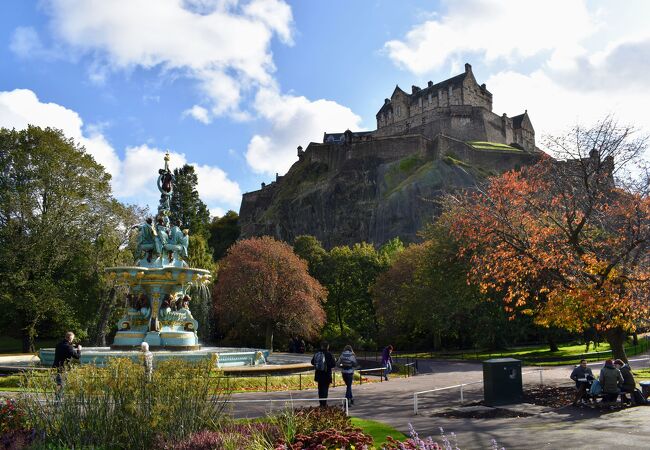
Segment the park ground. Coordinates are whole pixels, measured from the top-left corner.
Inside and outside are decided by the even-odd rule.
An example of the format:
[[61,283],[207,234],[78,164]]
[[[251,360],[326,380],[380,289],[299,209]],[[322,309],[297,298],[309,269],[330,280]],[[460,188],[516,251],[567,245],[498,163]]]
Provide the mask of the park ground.
[[[419,415],[413,413],[413,396],[414,392],[473,382],[482,380],[482,365],[478,362],[462,362],[439,360],[421,360],[420,369],[423,373],[415,377],[392,379],[388,382],[354,385],[355,404],[350,409],[350,414],[354,417],[382,422],[406,434],[411,423],[421,437],[430,435],[435,438],[440,436],[441,427],[449,437],[453,432],[461,449],[490,449],[492,438],[507,449],[568,448],[649,448],[650,424],[650,407],[638,407],[609,411],[568,406],[528,417],[482,419],[459,419],[431,416],[442,407],[458,404],[459,389],[421,396]],[[234,415],[240,417],[256,417],[269,411],[269,403],[236,403],[243,400],[282,399],[292,398],[297,399],[316,398],[315,391],[289,391],[274,393],[234,394],[232,398],[234,402],[230,407]],[[569,375],[573,365],[543,368],[543,379],[545,384],[558,385],[570,385]],[[482,384],[465,387],[465,400],[479,400],[482,396]],[[539,374],[534,372],[524,376],[524,386],[539,384]],[[330,390],[329,398],[344,397],[345,388],[338,386]],[[648,367],[650,354],[638,355],[637,367]],[[603,365],[599,362],[591,366],[595,373]],[[539,368],[525,367],[523,372],[535,371]],[[274,407],[279,408],[284,404],[278,401]]]
[[[443,408],[459,404],[459,388],[454,388],[434,393],[427,393],[419,397],[419,413],[415,415],[413,409],[413,393],[416,392],[464,384],[464,399],[470,402],[482,399],[482,364],[478,361],[457,361],[445,359],[420,358],[418,362],[419,375],[408,378],[392,378],[387,382],[376,382],[353,385],[355,403],[350,409],[350,415],[368,431],[376,431],[376,437],[390,432],[391,427],[407,435],[411,424],[420,436],[432,436],[439,439],[441,427],[449,438],[454,433],[459,449],[491,448],[493,439],[506,449],[569,448],[650,448],[648,441],[650,434],[650,407],[639,407],[608,411],[568,406],[543,411],[521,409],[534,415],[522,417],[479,419],[463,419],[433,416]],[[312,406],[317,395],[314,389],[273,392],[233,393],[229,407],[233,416],[240,418],[255,418],[286,405],[284,401],[269,403],[265,400],[295,399],[294,406]],[[548,367],[528,366],[523,367],[524,388],[539,385],[541,369],[544,385],[571,386],[569,375],[574,365]],[[636,373],[650,380],[650,352],[631,357],[631,364]],[[330,390],[330,398],[342,398],[345,390],[340,384]],[[602,361],[589,363],[596,374],[602,366]],[[30,359],[28,355],[13,355],[1,359]],[[381,424],[387,425],[389,429],[381,429]],[[297,399],[312,399],[302,403]],[[301,355],[308,360],[312,355]],[[337,400],[330,404],[341,404]]]

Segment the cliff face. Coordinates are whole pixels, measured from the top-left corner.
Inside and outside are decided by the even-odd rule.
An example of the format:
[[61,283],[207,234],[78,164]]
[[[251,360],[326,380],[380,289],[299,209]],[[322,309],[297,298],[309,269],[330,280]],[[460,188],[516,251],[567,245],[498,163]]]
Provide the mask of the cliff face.
[[244,195],[240,212],[243,237],[269,235],[290,242],[297,236],[307,234],[316,236],[327,248],[364,241],[380,245],[396,236],[407,242],[416,241],[418,231],[439,213],[441,196],[456,189],[473,187],[477,181],[500,171],[531,162],[536,157],[516,149],[489,150],[489,156],[459,141],[440,138],[433,141],[417,136],[405,136],[401,138],[387,138],[343,145],[310,144],[305,153],[283,178],[259,190]]

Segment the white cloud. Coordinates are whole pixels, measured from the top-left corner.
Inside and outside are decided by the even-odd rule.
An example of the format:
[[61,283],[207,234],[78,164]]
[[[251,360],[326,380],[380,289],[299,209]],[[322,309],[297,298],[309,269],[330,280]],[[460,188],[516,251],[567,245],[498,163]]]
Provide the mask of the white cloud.
[[21,58],[26,58],[43,55],[44,51],[43,45],[37,32],[33,27],[19,27],[14,30],[12,35],[9,47],[11,51]]
[[486,61],[491,62],[501,58],[508,60],[530,57],[546,51],[554,53],[552,60],[557,67],[562,67],[585,51],[579,42],[597,31],[599,25],[594,16],[590,14],[584,0],[578,1],[551,0],[543,1],[499,0],[466,0],[462,1],[446,2],[448,9],[445,15],[414,26],[402,40],[393,40],[386,42],[384,49],[393,62],[419,75],[439,69],[449,62],[456,62],[466,56],[480,54]]
[[[93,124],[86,127],[84,132],[83,121],[78,113],[55,103],[42,103],[32,90],[22,89],[0,93],[0,127],[23,129],[29,124],[44,127],[50,127],[62,130],[64,134],[83,146],[112,176],[112,186],[116,196],[125,201],[147,204],[155,211],[159,195],[156,185],[157,169],[162,166],[165,150],[146,145],[127,147],[122,160],[101,131],[107,124]],[[223,170],[214,166],[193,164],[196,169],[199,182],[197,188],[201,197],[210,209],[238,208],[241,198],[241,191],[238,184],[229,178]],[[170,152],[170,167],[180,167],[188,161],[183,153]]]
[[270,49],[271,40],[275,34],[285,43],[291,43],[292,12],[289,6],[281,0],[254,0],[242,5],[235,1],[184,0],[159,0],[154,3],[148,0],[49,0],[47,9],[51,16],[51,24],[58,36],[73,48],[92,55],[97,59],[93,67],[103,69],[90,71],[101,81],[105,76],[105,69],[122,70],[137,67],[148,69],[158,68],[164,71],[173,71],[198,81],[201,90],[211,101],[211,115],[233,114],[241,118],[240,103],[242,92],[253,87],[268,85],[272,80],[271,74],[275,70]]
[[527,75],[512,71],[499,72],[488,79],[487,84],[494,96],[494,111],[498,113],[506,112],[515,113],[527,108],[536,132],[538,146],[544,134],[560,134],[577,123],[589,125],[609,114],[613,114],[622,123],[630,124],[650,132],[650,118],[646,113],[646,106],[650,101],[650,89],[617,91],[614,96],[610,90],[581,90],[559,83],[541,69]]
[[211,121],[208,110],[200,105],[194,105],[193,107],[183,112],[183,116],[191,116],[198,121],[208,125]]
[[251,168],[256,172],[270,174],[285,173],[297,158],[296,149],[298,145],[307,146],[310,141],[321,142],[324,130],[334,132],[349,129],[360,130],[361,118],[348,108],[332,101],[322,99],[311,101],[303,96],[285,95],[280,94],[276,88],[261,89],[257,94],[255,101],[255,108],[259,114],[270,122],[271,128],[268,133],[254,135],[249,143],[246,154],[246,159]]

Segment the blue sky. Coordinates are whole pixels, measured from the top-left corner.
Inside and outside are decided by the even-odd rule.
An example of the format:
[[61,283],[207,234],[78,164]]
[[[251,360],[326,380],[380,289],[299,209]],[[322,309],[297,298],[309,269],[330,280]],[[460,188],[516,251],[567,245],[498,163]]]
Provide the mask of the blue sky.
[[296,146],[322,139],[322,132],[375,128],[375,112],[397,83],[406,88],[458,74],[469,61],[479,82],[485,82],[494,96],[494,112],[515,115],[528,108],[541,148],[543,134],[560,132],[578,121],[588,123],[610,113],[643,129],[650,129],[646,105],[650,100],[648,69],[650,62],[650,6],[648,2],[471,0],[431,2],[412,0],[393,1],[171,0],[4,0],[0,5],[0,126],[22,128],[28,123],[61,128],[85,146],[112,174],[114,192],[123,201],[152,205],[156,203],[155,175],[165,150],[172,153],[172,164],[195,163],[199,173],[199,192],[214,214],[238,208],[242,194],[286,171],[295,159]]

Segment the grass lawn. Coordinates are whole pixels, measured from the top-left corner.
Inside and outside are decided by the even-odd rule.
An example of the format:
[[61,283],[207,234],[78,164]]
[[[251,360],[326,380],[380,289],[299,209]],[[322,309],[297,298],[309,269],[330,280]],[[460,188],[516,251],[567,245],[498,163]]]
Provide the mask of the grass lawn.
[[[517,347],[500,351],[481,351],[461,353],[460,352],[420,353],[401,353],[393,356],[404,357],[430,357],[444,359],[454,359],[483,360],[492,358],[509,357],[520,359],[529,364],[548,366],[572,364],[573,360],[567,358],[575,357],[576,360],[584,358],[591,362],[606,359],[609,355],[601,352],[610,352],[610,347],[608,343],[601,343],[595,351],[592,346],[589,353],[585,353],[585,344],[569,344],[559,345],[559,350],[552,353],[546,345],[522,347]],[[629,342],[626,348],[626,353],[628,357],[648,351],[648,342],[641,339],[636,349]],[[558,361],[540,361],[543,359],[551,359],[556,357]]]
[[643,369],[633,370],[633,374],[637,382],[638,381],[650,380],[650,368],[645,368],[647,369]]
[[408,437],[404,435],[404,434],[392,427],[381,422],[353,417],[351,419],[353,425],[357,427],[362,428],[364,432],[372,436],[374,441],[374,446],[379,446],[385,443],[388,436],[390,436],[398,440],[402,440]]

